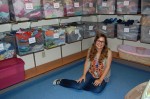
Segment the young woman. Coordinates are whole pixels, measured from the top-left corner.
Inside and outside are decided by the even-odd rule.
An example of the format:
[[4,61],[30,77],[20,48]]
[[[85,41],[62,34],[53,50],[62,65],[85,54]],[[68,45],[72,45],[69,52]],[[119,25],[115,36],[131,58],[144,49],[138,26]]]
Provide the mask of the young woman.
[[112,58],[112,54],[111,50],[107,47],[107,39],[105,35],[103,34],[98,33],[95,38],[91,48],[89,48],[88,52],[84,66],[84,68],[83,75],[77,80],[61,79],[54,80],[53,84],[56,85],[60,85],[65,87],[72,88],[76,89],[81,90],[91,91],[95,93],[99,93],[104,89],[106,85],[109,80],[110,74],[110,69]]

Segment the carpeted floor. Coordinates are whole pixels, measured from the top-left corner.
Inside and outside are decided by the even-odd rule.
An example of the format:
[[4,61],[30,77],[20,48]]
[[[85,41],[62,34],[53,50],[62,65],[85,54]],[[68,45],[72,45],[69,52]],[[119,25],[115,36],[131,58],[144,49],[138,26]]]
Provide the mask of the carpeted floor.
[[2,90],[0,93],[0,99],[123,99],[127,92],[134,87],[139,84],[149,80],[150,78],[150,72],[134,68],[127,65],[116,62],[113,61],[111,67],[111,79],[109,83],[107,85],[105,89],[102,93],[96,94],[94,93],[81,90],[77,90],[66,88],[64,88],[60,86],[53,86],[52,83],[54,79],[60,78],[77,79],[81,76],[83,69],[84,59],[82,59],[80,60],[75,62],[58,69],[54,70],[50,72],[37,77],[18,85],[14,85],[16,86],[13,88],[9,88],[9,90],[5,91]]

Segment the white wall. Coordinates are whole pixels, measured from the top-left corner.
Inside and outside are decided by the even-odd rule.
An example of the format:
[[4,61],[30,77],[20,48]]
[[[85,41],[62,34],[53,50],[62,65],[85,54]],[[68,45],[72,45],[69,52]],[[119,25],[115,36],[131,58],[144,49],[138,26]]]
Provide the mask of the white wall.
[[[60,47],[58,47],[51,49],[47,50],[45,49],[44,51],[38,52],[34,54],[31,54],[23,56],[17,56],[21,58],[25,61],[25,70],[35,67],[35,63],[37,67],[38,66],[45,63],[58,59],[62,57],[63,57],[79,52],[82,50],[88,49],[92,44],[94,39],[94,37],[86,39],[84,39],[81,41],[76,42],[69,44],[64,45]],[[32,27],[46,25],[57,24],[61,23],[83,21],[100,22],[106,19],[106,18],[110,18],[115,17],[123,19],[136,19],[140,20],[140,16],[134,16],[136,15],[129,17],[131,16],[127,16],[105,15],[100,15],[96,16],[92,15],[94,16],[75,17],[61,18],[57,19],[45,20],[41,20],[37,22],[36,22],[29,23],[31,22],[25,22],[17,24],[4,24],[0,25],[0,32],[9,31],[11,30],[11,28],[15,30],[16,29],[23,28],[27,28],[31,26]],[[148,48],[150,49],[150,44],[146,44],[138,42],[129,41],[125,41],[115,38],[108,38],[108,46],[112,51],[116,51],[117,53],[117,46],[124,43],[125,44],[136,46],[138,46]],[[35,58],[36,62],[34,62],[34,58],[33,57],[35,54]],[[62,48],[62,52],[61,50]]]

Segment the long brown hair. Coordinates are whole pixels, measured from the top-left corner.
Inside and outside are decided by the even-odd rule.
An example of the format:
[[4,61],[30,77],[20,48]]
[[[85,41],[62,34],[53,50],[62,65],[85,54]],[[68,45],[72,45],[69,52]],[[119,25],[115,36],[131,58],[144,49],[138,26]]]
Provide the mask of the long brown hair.
[[102,37],[106,40],[105,41],[104,43],[105,43],[100,56],[99,59],[99,63],[101,63],[103,59],[107,57],[108,50],[107,43],[107,38],[104,34],[100,33],[97,31],[97,33],[91,48],[89,56],[91,62],[92,61],[93,61],[97,52],[96,45],[96,41],[101,37]]

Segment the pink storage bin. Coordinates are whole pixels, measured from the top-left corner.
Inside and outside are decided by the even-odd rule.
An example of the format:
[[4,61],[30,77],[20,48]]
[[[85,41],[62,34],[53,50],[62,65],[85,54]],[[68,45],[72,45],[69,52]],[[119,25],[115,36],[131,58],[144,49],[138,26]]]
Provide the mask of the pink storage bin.
[[148,65],[150,66],[150,49],[145,48],[141,47],[136,47],[128,45],[119,45],[118,47],[119,57],[123,59],[125,59],[131,61],[138,62],[143,64]]
[[23,60],[19,58],[10,58],[12,59],[8,59],[1,61],[0,62],[0,90],[10,86],[19,82],[23,81],[25,78],[24,68],[24,64],[25,64]]

